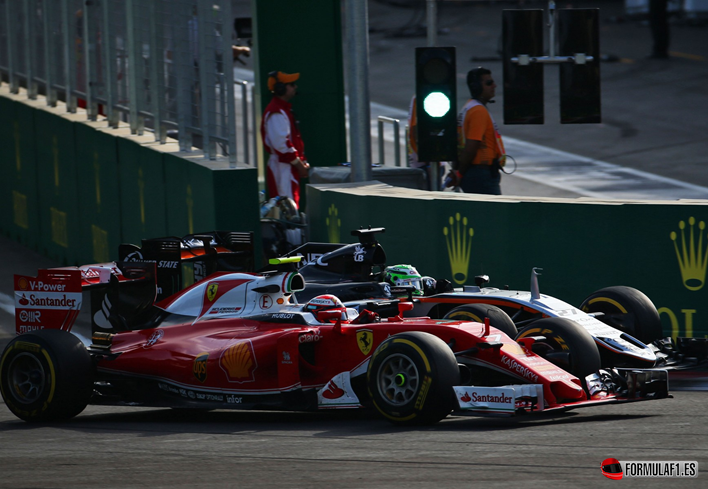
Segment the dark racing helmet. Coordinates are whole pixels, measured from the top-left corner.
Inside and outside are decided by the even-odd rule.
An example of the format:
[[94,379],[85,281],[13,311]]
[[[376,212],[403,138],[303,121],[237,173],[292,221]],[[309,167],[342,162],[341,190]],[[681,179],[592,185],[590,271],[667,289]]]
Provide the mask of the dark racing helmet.
[[320,295],[313,298],[303,307],[303,311],[312,313],[318,321],[325,322],[326,320],[320,316],[322,312],[326,311],[339,310],[341,313],[340,318],[343,320],[347,320],[347,315],[346,308],[338,297],[329,294],[327,295]]
[[412,295],[419,296],[425,295],[424,294],[422,279],[416,268],[410,265],[403,264],[386,267],[384,271],[384,281],[393,286],[413,286],[415,290]]

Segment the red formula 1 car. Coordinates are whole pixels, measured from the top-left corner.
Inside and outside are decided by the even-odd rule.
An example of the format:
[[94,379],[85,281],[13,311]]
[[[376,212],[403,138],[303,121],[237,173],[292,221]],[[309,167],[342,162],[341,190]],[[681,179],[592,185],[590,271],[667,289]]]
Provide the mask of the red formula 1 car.
[[[77,331],[87,324],[74,324],[76,305],[71,278],[44,272],[41,280],[25,277],[26,299],[56,312],[42,328],[20,335],[9,342],[0,360],[0,387],[7,406],[17,417],[29,421],[49,421],[77,416],[89,403],[102,404],[210,409],[258,409],[307,410],[372,407],[394,423],[411,424],[436,422],[454,411],[463,414],[497,414],[534,413],[608,403],[627,402],[669,397],[667,371],[635,369],[604,369],[580,379],[532,352],[533,336],[516,341],[488,324],[455,320],[433,320],[429,318],[402,318],[414,305],[401,301],[398,316],[382,320],[374,313],[346,308],[334,295],[317,296],[303,305],[290,303],[294,292],[305,289],[304,278],[293,269],[298,257],[275,262],[273,271],[259,274],[218,272],[130,317],[119,317],[126,311],[119,293],[99,308],[105,321],[91,324],[90,340]],[[114,277],[120,266],[101,270]]]

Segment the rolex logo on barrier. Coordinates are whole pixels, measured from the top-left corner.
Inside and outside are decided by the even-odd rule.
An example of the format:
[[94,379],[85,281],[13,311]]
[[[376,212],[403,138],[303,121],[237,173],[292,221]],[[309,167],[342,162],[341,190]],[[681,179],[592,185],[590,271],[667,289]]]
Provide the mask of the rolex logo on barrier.
[[340,231],[341,221],[338,216],[338,210],[334,204],[331,204],[328,210],[328,216],[326,219],[326,223],[328,230],[329,243],[340,243]]
[[468,221],[467,217],[461,218],[460,213],[456,213],[454,217],[449,217],[449,226],[443,227],[443,233],[445,236],[452,274],[453,280],[458,284],[465,284],[467,277],[471,248],[471,239],[474,234],[474,230],[468,227]]
[[683,282],[686,288],[692,291],[700,290],[705,285],[706,267],[708,263],[708,242],[704,248],[702,237],[706,226],[704,221],[700,221],[698,225],[698,230],[696,233],[695,226],[696,221],[694,217],[690,217],[688,221],[689,226],[688,239],[686,235],[686,224],[683,220],[679,222],[680,236],[674,231],[670,232],[670,237],[673,242]]

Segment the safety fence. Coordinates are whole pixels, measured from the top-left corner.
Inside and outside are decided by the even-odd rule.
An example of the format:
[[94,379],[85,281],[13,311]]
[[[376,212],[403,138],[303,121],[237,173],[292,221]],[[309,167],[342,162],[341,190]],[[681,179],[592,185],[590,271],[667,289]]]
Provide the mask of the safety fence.
[[39,252],[61,264],[74,265],[116,260],[119,243],[139,243],[144,237],[179,236],[211,230],[254,230],[256,242],[260,243],[257,169],[240,164],[234,169],[226,158],[207,159],[198,151],[187,153],[180,151],[176,140],[161,144],[149,134],[133,135],[126,123],[120,122],[117,128],[108,127],[102,122],[88,120],[84,109],[78,108],[75,114],[69,113],[62,101],[50,108],[40,96],[32,101],[21,88],[19,95],[10,93],[7,85],[0,87],[0,137],[0,210],[0,233]]
[[[193,146],[203,149],[205,158],[213,159],[220,155],[227,156],[231,162],[252,160],[246,129],[249,125],[244,86],[241,108],[241,124],[237,123],[234,87],[232,48],[234,32],[230,0],[142,0],[0,0],[0,80],[9,83],[12,94],[25,87],[30,100],[45,94],[47,103],[52,106],[61,99],[70,113],[85,107],[89,121],[105,115],[110,127],[116,127],[120,121],[127,123],[133,134],[142,135],[145,130],[154,133],[155,140],[164,143],[169,135],[178,139],[181,151],[191,151]],[[237,153],[237,133],[242,149]]]
[[404,136],[403,149],[401,142],[401,127],[399,119],[380,115],[378,118],[378,125],[377,138],[379,159],[378,164],[385,165],[386,144],[384,126],[386,123],[391,125],[393,141],[394,161],[396,166],[401,166],[402,158],[402,152],[404,156],[403,166],[408,166],[406,147],[406,142],[408,139],[408,126],[404,126]]

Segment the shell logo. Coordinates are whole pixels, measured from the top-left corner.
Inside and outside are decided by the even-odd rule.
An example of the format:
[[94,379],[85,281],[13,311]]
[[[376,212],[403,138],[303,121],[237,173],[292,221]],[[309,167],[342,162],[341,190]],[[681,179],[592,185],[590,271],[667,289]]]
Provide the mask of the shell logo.
[[257,367],[257,363],[253,346],[250,340],[235,343],[222,352],[219,362],[220,367],[226,374],[229,382],[243,383],[244,382],[253,382],[255,379],[254,373]]
[[21,290],[26,290],[29,288],[29,284],[28,280],[24,277],[20,277],[18,281],[18,288]]

